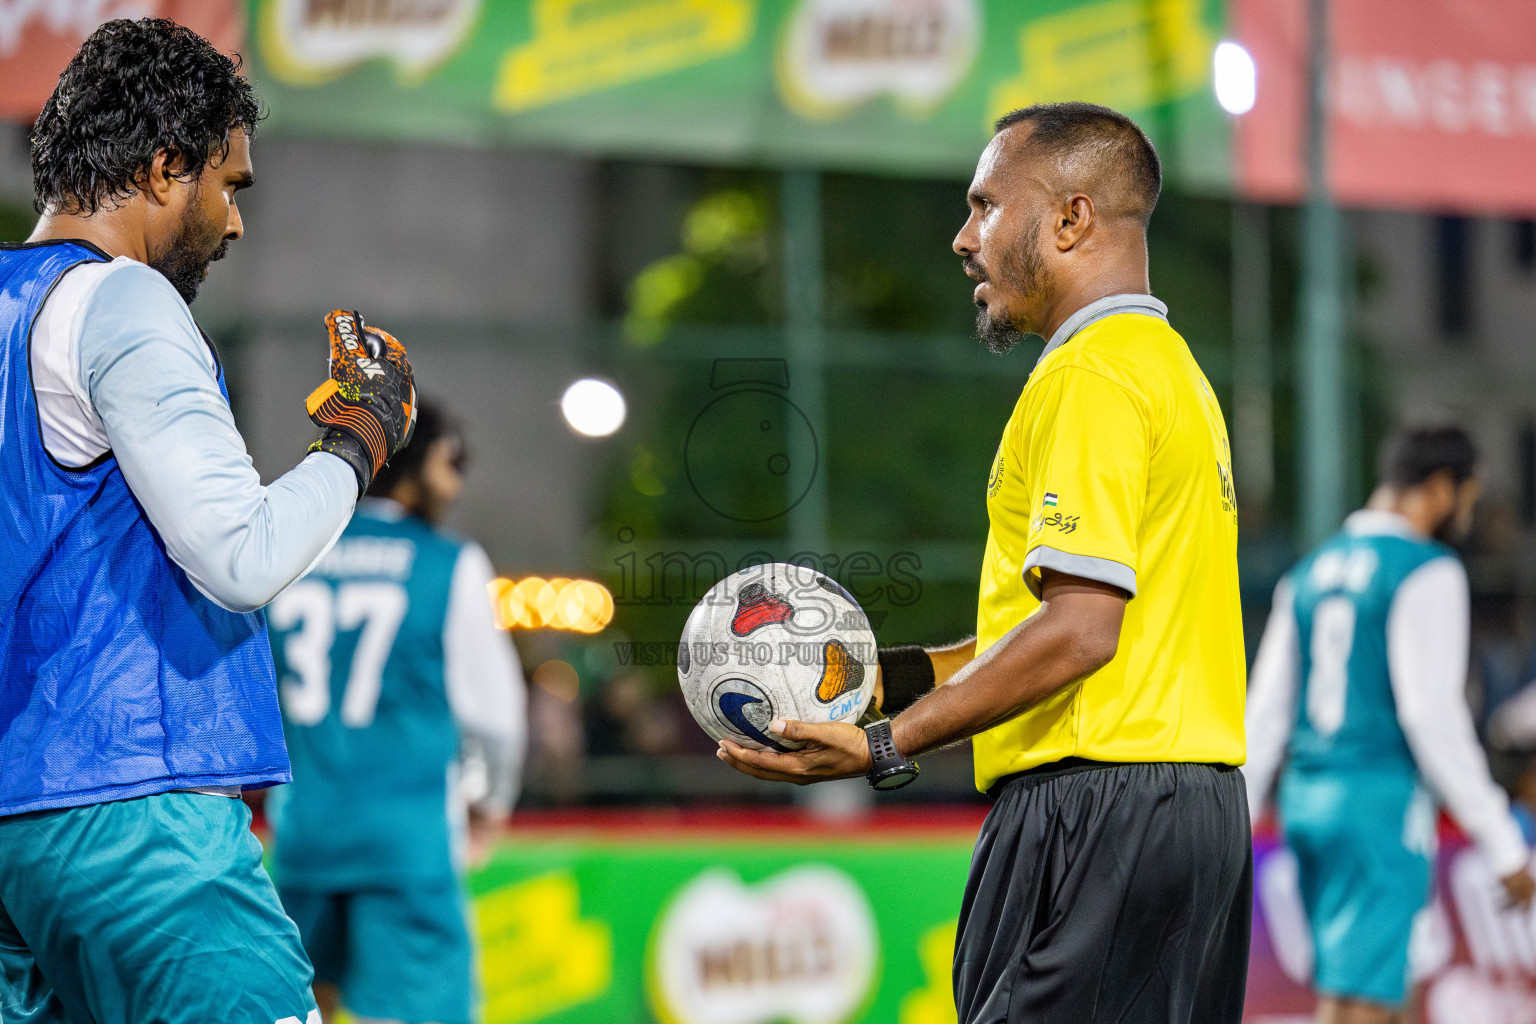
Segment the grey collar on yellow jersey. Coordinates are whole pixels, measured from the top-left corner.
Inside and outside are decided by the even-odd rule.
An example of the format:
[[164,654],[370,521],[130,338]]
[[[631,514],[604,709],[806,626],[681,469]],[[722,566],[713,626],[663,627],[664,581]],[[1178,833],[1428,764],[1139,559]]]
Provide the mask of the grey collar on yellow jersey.
[[1153,316],[1167,321],[1167,306],[1150,294],[1132,293],[1122,293],[1097,299],[1073,313],[1056,331],[1046,345],[1036,365],[1052,352],[1067,342],[1080,330],[1097,321],[1112,315],[1131,313]]

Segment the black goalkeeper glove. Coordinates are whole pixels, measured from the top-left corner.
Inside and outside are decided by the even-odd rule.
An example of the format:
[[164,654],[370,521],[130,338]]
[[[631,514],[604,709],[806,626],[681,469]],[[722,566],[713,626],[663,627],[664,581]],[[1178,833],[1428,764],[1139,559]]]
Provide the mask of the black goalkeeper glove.
[[309,450],[329,452],[345,460],[357,474],[360,497],[386,462],[410,441],[416,421],[416,395],[413,372],[402,345],[389,333],[366,325],[358,312],[337,309],[325,317],[330,339],[329,378],[306,399],[307,414],[324,432]]

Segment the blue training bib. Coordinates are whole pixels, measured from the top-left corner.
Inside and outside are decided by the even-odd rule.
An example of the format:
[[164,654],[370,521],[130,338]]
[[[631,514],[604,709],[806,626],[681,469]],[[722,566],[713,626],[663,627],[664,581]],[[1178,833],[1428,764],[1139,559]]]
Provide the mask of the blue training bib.
[[[108,258],[82,242],[0,245],[0,815],[91,804],[199,786],[260,786],[290,779],[271,656],[262,614],[226,611],[200,593],[168,555],[109,454],[81,470],[62,467],[44,449],[30,373],[29,349],[32,326],[54,285],[71,267]],[[218,386],[228,398],[221,367]]]

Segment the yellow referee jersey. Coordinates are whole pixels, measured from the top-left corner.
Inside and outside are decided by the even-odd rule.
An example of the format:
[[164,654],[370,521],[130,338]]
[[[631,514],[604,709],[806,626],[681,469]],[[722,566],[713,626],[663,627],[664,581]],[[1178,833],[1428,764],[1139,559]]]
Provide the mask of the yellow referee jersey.
[[1164,306],[1150,296],[1111,296],[1080,310],[1055,336],[1033,372],[1006,426],[987,484],[989,530],[980,586],[977,634],[978,656],[1039,607],[1039,575],[1043,567],[1112,584],[1130,592],[1116,655],[1109,664],[1035,708],[973,738],[976,783],[983,792],[1002,776],[1071,756],[1114,762],[1154,761],[1244,763],[1245,666],[1236,556],[1237,526],[1228,437],[1219,404],[1184,340],[1166,323]]

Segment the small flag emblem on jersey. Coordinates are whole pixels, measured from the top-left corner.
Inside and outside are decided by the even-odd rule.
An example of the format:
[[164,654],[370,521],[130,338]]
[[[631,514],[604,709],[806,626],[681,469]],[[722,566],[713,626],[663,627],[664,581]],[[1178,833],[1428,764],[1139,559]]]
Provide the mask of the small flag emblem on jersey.
[[1050,492],[1045,492],[1043,500],[1043,504],[1047,507],[1055,507],[1058,503],[1058,498],[1057,494]]

